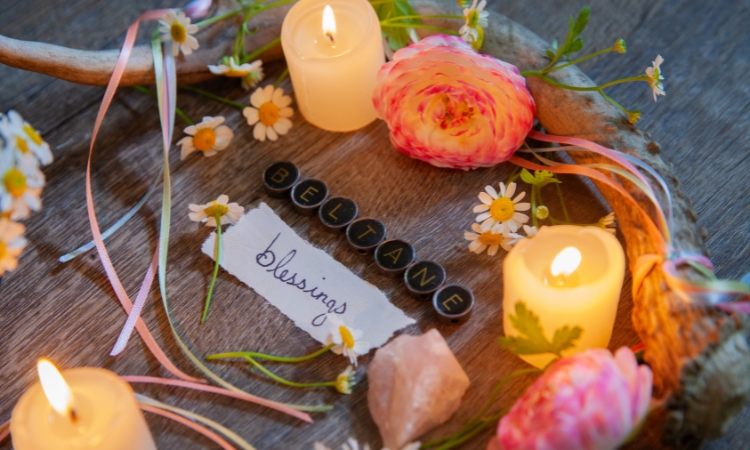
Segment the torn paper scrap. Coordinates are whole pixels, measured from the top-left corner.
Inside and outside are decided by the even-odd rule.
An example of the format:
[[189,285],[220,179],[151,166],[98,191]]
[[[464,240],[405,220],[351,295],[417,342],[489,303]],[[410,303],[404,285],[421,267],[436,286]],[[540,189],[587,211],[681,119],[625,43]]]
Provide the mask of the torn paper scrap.
[[[369,342],[371,348],[381,347],[397,330],[416,322],[402,311],[390,303],[386,296],[378,289],[360,278],[325,252],[313,246],[301,238],[265,204],[261,203],[259,207],[250,211],[222,235],[223,245],[220,264],[225,270],[253,289],[319,342],[325,343],[330,333],[329,324],[326,317],[328,313],[338,314],[347,326],[363,331],[363,340]],[[202,246],[203,253],[213,258],[215,245],[213,232]]]

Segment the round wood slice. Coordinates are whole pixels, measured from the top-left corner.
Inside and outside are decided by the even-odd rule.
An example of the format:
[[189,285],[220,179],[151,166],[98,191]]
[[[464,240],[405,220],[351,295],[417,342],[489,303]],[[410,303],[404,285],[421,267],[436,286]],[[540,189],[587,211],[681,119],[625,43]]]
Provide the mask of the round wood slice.
[[[694,437],[712,438],[721,436],[750,397],[750,349],[747,342],[750,321],[745,315],[729,314],[715,307],[687,303],[671,292],[665,283],[661,269],[657,268],[649,274],[640,290],[634,293],[633,326],[646,346],[645,359],[653,369],[657,396],[665,398],[667,438],[679,441]],[[706,253],[689,200],[680,190],[679,182],[670,165],[659,156],[660,146],[629,123],[625,114],[611,105],[596,93],[574,92],[558,88],[532,77],[527,81],[536,102],[538,120],[550,134],[584,138],[640,158],[656,170],[668,183],[674,206],[673,246],[682,251]],[[75,50],[48,44],[20,41],[0,36],[0,62],[13,67],[39,72],[77,83],[106,86],[119,54],[118,50],[96,52]],[[548,44],[528,29],[499,14],[490,13],[490,26],[485,31],[484,52],[515,65],[522,71],[544,67],[548,61],[544,52]],[[205,28],[199,32],[200,50],[188,58],[179,58],[177,66],[179,81],[183,83],[199,82],[212,77],[206,67],[230,52],[239,16]],[[612,188],[597,185],[615,212],[626,241],[631,268],[641,255],[654,253],[656,249],[645,231],[645,218],[634,212]],[[282,21],[289,7],[282,7],[267,11],[252,20],[248,28],[257,28],[257,33],[248,38],[248,49],[257,48],[279,36]],[[153,84],[153,67],[150,50],[146,45],[135,48],[121,85]],[[577,68],[572,66],[555,72],[551,76],[562,83],[581,86],[594,86],[593,81]],[[454,2],[447,6],[438,0],[425,0],[414,3],[419,14],[455,14]],[[571,157],[580,163],[609,162],[600,157],[571,153]],[[642,205],[648,205],[648,199],[626,181],[619,180]],[[260,55],[265,62],[283,57],[279,45]],[[221,0],[214,15],[237,7],[233,0]],[[458,23],[454,20],[435,20],[427,23],[456,30]],[[701,278],[689,268],[681,273],[687,278]]]

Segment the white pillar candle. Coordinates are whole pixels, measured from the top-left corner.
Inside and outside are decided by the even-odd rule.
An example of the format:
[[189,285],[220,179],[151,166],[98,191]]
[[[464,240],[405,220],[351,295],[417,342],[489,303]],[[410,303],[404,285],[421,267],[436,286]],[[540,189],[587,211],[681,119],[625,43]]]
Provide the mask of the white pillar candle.
[[[44,375],[40,366],[40,376],[47,376],[44,390],[40,381],[26,391],[13,410],[10,427],[14,450],[156,450],[155,444],[130,386],[114,373],[100,368],[77,368],[64,371],[54,387],[47,386],[55,382],[54,375]],[[53,392],[45,395],[51,388]]]
[[[622,247],[613,234],[596,227],[561,226],[542,227],[534,238],[520,240],[505,258],[503,269],[504,289],[503,308],[505,336],[519,336],[510,321],[509,314],[515,314],[516,302],[524,302],[529,310],[538,316],[546,337],[551,342],[555,330],[565,326],[580,326],[584,331],[574,347],[562,353],[566,356],[590,348],[606,348],[611,337],[624,276],[625,259]],[[537,355],[520,355],[524,360],[539,368],[545,367],[555,356],[550,354]]]
[[[299,110],[310,123],[325,130],[342,132],[356,130],[377,119],[372,99],[377,72],[385,62],[380,24],[374,9],[367,0],[301,0],[287,13],[282,26],[281,41]],[[324,12],[330,6],[327,23],[324,29]]]

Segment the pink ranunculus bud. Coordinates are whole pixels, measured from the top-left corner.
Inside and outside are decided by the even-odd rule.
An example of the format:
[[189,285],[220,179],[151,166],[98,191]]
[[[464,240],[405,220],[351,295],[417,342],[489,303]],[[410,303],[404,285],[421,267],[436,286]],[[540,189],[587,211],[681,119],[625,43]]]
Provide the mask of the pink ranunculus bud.
[[396,52],[392,60],[384,65],[379,72],[373,95],[373,102],[379,118],[386,120],[391,132],[391,141],[403,153],[436,166],[465,169],[492,166],[505,161],[521,146],[534,121],[535,103],[516,67],[487,55],[478,54],[461,38],[445,35],[434,35]]
[[613,355],[606,349],[593,349],[559,360],[551,365],[526,391],[499,423],[497,439],[503,450],[547,449],[612,450],[618,448],[640,424],[647,414],[651,398],[653,377],[650,368],[638,365],[635,356],[629,348],[623,346]]
[[192,19],[199,19],[205,17],[208,13],[212,4],[212,0],[192,0],[189,4],[184,7],[183,10],[186,15]]

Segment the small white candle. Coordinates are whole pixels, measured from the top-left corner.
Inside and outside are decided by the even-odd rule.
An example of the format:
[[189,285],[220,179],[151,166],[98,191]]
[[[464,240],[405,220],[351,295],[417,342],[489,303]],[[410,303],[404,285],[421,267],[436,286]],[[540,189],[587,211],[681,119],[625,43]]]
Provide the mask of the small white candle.
[[[539,318],[547,339],[551,341],[554,331],[564,326],[580,326],[584,331],[574,347],[562,353],[566,356],[590,348],[606,348],[611,337],[624,276],[625,260],[622,247],[613,234],[596,227],[561,226],[541,227],[536,237],[522,240],[511,250],[505,259],[503,268],[504,290],[503,306],[504,328],[506,336],[517,336],[518,332],[512,326],[509,315],[515,313],[515,304],[521,300]],[[520,355],[524,360],[539,368],[545,367],[555,356],[550,354],[537,355]]]
[[38,367],[41,380],[25,392],[13,410],[10,427],[14,450],[156,450],[155,444],[129,385],[111,371],[95,368],[76,368],[59,373],[48,360],[40,360]]
[[298,105],[303,115],[310,123],[325,130],[342,132],[356,130],[374,121],[376,117],[372,96],[378,71],[385,61],[380,24],[374,9],[367,0],[300,0],[288,13],[282,25],[281,38],[283,48]]

